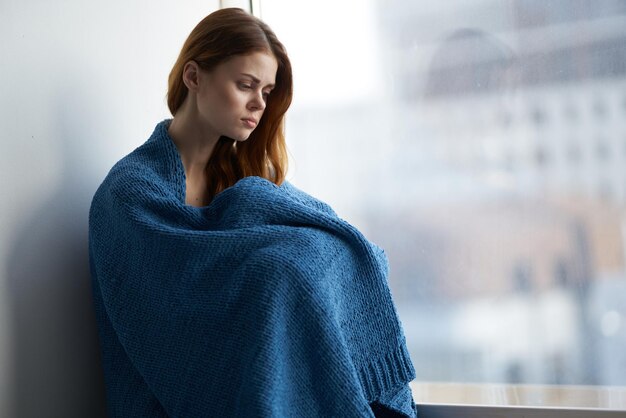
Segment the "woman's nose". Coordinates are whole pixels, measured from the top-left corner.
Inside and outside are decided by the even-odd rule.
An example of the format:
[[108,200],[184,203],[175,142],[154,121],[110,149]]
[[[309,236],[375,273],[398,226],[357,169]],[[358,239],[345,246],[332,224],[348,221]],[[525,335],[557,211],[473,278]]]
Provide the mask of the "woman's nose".
[[262,91],[255,94],[250,103],[250,107],[255,110],[264,110],[266,106],[265,100],[264,100]]

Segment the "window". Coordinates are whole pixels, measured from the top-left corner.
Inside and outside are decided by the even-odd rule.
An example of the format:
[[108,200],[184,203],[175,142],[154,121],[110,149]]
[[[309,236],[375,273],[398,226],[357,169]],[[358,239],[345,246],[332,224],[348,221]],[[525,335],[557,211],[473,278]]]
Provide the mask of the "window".
[[[444,384],[514,384],[591,386],[593,390],[626,385],[626,195],[626,166],[618,140],[626,130],[624,111],[626,84],[626,3],[622,1],[560,0],[415,2],[382,0],[294,2],[285,0],[261,0],[259,15],[273,27],[289,51],[294,68],[295,98],[287,120],[287,139],[294,160],[290,180],[325,201],[387,251],[391,263],[390,282],[420,381]],[[626,410],[625,391],[621,391],[621,401],[611,407]]]

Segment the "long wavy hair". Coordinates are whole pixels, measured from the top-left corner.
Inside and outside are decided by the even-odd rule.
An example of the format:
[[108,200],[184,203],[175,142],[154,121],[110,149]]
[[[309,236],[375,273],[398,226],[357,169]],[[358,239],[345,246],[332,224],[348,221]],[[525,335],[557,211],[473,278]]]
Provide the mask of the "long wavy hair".
[[204,70],[210,71],[224,61],[234,56],[262,52],[270,53],[276,58],[278,65],[275,86],[268,98],[265,111],[257,126],[246,141],[238,142],[223,135],[218,141],[207,164],[208,192],[211,200],[220,192],[236,183],[239,179],[249,176],[260,176],[280,185],[285,179],[288,161],[284,131],[284,116],[292,101],[293,87],[291,64],[284,47],[269,26],[257,18],[238,8],[227,8],[213,12],[197,24],[185,42],[177,60],[169,74],[167,100],[168,106],[174,117],[188,95],[188,90],[183,81],[183,68],[188,61],[193,60]]

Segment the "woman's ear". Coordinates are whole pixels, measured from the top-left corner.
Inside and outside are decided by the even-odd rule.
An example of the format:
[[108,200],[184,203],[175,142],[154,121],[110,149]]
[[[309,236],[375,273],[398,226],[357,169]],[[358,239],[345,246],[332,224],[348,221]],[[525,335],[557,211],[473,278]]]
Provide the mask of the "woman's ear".
[[200,69],[198,65],[195,61],[191,60],[184,65],[182,78],[185,85],[189,91],[197,91],[199,87],[199,79],[198,81]]

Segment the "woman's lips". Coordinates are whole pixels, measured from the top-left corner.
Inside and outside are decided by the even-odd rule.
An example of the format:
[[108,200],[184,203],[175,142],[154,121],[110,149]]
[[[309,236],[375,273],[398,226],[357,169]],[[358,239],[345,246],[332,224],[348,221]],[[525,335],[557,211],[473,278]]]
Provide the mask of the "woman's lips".
[[247,119],[242,119],[242,122],[243,120],[245,126],[249,128],[254,128],[258,125],[257,124],[256,120],[252,119]]

